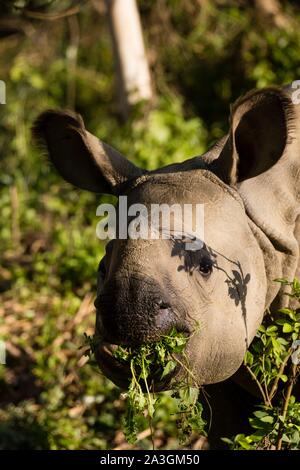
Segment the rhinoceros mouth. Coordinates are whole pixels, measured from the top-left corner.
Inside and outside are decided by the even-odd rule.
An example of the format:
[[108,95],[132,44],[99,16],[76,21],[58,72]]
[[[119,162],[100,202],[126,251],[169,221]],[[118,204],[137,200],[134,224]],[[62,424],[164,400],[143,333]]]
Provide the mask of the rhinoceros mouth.
[[[112,343],[102,342],[95,352],[96,359],[99,367],[103,374],[122,389],[128,389],[132,374],[131,376],[130,366],[120,361],[113,355],[118,346]],[[179,374],[181,368],[179,364],[170,374],[168,374],[162,379],[158,378],[154,372],[152,377],[149,378],[149,385],[152,391],[156,392],[171,389],[171,385],[176,376]],[[143,384],[141,384],[141,385],[143,389]]]

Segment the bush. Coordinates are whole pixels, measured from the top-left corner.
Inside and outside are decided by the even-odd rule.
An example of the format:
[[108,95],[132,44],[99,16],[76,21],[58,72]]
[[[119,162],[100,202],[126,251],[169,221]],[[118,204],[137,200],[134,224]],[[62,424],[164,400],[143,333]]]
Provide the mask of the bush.
[[[249,419],[250,424],[254,431],[251,435],[239,434],[231,439],[222,439],[229,444],[231,449],[252,450],[258,449],[273,450],[294,450],[299,449],[300,441],[300,404],[292,394],[294,387],[299,376],[300,310],[295,310],[288,308],[284,308],[274,315],[268,314],[260,328],[245,357],[245,366],[259,388],[263,402]],[[300,282],[295,279],[292,283],[285,280],[278,280],[283,284],[290,286],[291,290],[289,297],[300,303]]]

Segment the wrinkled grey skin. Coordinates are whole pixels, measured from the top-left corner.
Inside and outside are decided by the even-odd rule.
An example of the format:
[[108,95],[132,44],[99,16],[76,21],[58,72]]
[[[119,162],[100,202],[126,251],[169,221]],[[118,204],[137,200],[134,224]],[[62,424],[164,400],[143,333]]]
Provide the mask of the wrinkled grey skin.
[[[229,133],[204,155],[150,172],[139,169],[110,147],[100,141],[86,130],[80,117],[68,113],[49,111],[42,114],[35,124],[34,134],[46,145],[51,161],[65,179],[76,186],[95,192],[129,196],[128,203],[142,203],[147,206],[152,203],[203,203],[205,210],[205,245],[201,252],[188,255],[178,243],[171,240],[114,240],[108,244],[106,256],[100,265],[97,298],[95,304],[97,309],[96,332],[102,336],[107,344],[137,344],[158,339],[174,326],[180,331],[191,333],[197,321],[201,327],[189,342],[187,351],[193,371],[199,385],[213,384],[224,381],[234,375],[234,380],[246,386],[241,372],[235,374],[241,365],[245,352],[253,339],[266,309],[285,306],[288,298],[274,279],[300,277],[299,251],[300,233],[300,105],[293,105],[291,98],[292,89],[281,89],[271,88],[251,92],[234,104],[231,111]],[[119,385],[125,385],[128,374],[111,356],[106,346],[97,353],[100,368]],[[224,389],[210,385],[211,394],[225,397]],[[235,395],[229,386],[229,399]],[[167,383],[156,386],[168,387]]]

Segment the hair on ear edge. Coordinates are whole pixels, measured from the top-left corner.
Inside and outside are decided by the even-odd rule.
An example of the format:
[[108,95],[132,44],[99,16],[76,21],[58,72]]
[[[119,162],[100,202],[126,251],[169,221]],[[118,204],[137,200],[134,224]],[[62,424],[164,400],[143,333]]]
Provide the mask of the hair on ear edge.
[[[46,129],[47,125],[51,119],[59,117],[64,118],[70,118],[70,128],[74,128],[80,130],[85,130],[84,122],[80,114],[74,112],[70,110],[60,110],[48,109],[41,113],[35,120],[31,128],[31,133],[33,144],[40,152],[42,157],[46,162],[49,167],[56,169],[50,157],[50,150],[47,142]],[[65,180],[65,184],[79,190],[80,189],[76,187]]]
[[266,88],[252,90],[247,93],[243,96],[239,98],[232,104],[230,108],[231,113],[231,120],[237,111],[247,103],[251,102],[254,106],[262,102],[264,98],[269,97],[276,97],[279,101],[282,107],[283,112],[285,117],[287,132],[287,136],[286,145],[292,143],[295,137],[296,125],[296,115],[294,107],[292,101],[290,97],[282,88],[274,86],[272,88],[271,86]]
[[32,126],[31,131],[32,136],[34,141],[37,146],[43,150],[47,150],[47,137],[46,133],[47,127],[55,117],[56,120],[62,119],[66,120],[69,127],[78,128],[76,129],[84,130],[85,128],[83,120],[80,114],[78,114],[70,110],[58,110],[50,109],[43,112],[37,117]]

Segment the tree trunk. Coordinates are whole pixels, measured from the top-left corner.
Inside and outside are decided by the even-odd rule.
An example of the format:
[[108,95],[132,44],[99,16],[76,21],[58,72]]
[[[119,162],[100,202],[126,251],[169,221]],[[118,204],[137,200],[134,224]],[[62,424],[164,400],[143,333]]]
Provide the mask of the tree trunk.
[[108,13],[113,44],[117,73],[117,81],[120,104],[120,109],[122,116],[126,119],[129,114],[131,106],[143,100],[150,101],[153,96],[152,92],[150,72],[143,39],[142,28],[136,0],[106,0],[107,11]]

